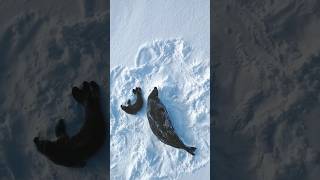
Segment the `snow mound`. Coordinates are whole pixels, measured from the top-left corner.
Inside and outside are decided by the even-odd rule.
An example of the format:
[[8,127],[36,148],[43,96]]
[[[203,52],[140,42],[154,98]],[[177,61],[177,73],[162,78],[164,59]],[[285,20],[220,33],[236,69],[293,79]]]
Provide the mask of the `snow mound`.
[[[111,136],[110,149],[111,158],[110,163],[111,175],[111,179],[176,179],[183,174],[192,172],[208,164],[210,159],[210,116],[209,112],[210,106],[210,81],[209,58],[192,57],[192,48],[186,42],[181,39],[170,39],[168,40],[154,40],[153,42],[144,44],[140,47],[135,59],[136,67],[131,68],[122,66],[117,66],[111,70],[110,83],[110,132]],[[176,132],[186,145],[194,146],[197,148],[195,157],[183,150],[177,149],[160,142],[150,129],[146,114],[147,97],[155,85],[159,90],[159,97],[168,110],[171,120]],[[138,85],[142,88],[144,99],[144,108],[136,115],[130,115],[121,110],[120,105],[126,102],[128,98],[133,98],[132,89]]]

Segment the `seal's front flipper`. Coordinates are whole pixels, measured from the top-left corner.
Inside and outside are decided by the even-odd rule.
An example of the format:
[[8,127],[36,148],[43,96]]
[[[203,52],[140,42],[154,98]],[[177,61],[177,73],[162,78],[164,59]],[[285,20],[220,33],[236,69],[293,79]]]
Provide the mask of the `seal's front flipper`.
[[56,126],[55,131],[55,132],[57,139],[58,137],[67,136],[65,125],[63,118],[62,120],[61,118]]
[[196,154],[194,153],[196,149],[195,147],[190,147],[186,146],[185,148],[184,146],[184,150],[186,150],[186,151],[194,156]]

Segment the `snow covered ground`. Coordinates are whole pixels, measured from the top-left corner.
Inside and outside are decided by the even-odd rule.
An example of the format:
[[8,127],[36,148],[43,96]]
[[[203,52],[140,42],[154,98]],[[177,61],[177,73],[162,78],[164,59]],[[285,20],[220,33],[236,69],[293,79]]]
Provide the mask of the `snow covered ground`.
[[[182,0],[174,1],[149,1],[145,0],[133,1],[121,1],[111,0],[111,43],[111,52],[110,101],[111,165],[111,179],[193,179],[198,178],[209,179],[210,143],[210,117],[209,113],[210,101],[209,37],[209,0],[195,1],[186,1]],[[120,109],[120,105],[133,96],[131,89],[139,85],[142,89],[145,102],[148,95],[155,85],[159,88],[160,98],[167,109],[177,133],[186,144],[197,147],[196,155],[193,157],[186,152],[161,143],[151,131],[146,115],[146,103],[142,110],[136,115],[127,115]]]
[[[37,151],[33,141],[34,137],[39,135],[45,139],[55,139],[54,128],[60,118],[65,118],[68,134],[73,135],[80,129],[84,120],[84,112],[80,105],[71,97],[71,87],[80,85],[85,80],[95,80],[100,86],[103,93],[107,86],[107,72],[109,52],[108,47],[108,16],[104,2],[96,1],[96,5],[92,6],[81,1],[76,3],[68,0],[58,3],[49,0],[42,4],[32,0],[28,1],[1,1],[0,6],[0,129],[0,180],[46,180],[101,179],[107,178],[107,151],[105,147],[96,155],[89,160],[86,167],[79,169],[58,166]],[[95,13],[93,17],[91,10]]]

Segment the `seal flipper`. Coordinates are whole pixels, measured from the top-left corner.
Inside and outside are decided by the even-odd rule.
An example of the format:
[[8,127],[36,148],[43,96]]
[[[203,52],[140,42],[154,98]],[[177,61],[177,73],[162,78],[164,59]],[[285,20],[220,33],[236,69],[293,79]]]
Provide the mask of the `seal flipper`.
[[193,147],[190,147],[186,146],[182,149],[186,150],[186,151],[194,156],[196,154],[194,153],[197,148]]
[[57,139],[58,137],[67,136],[65,125],[63,118],[62,120],[61,118],[55,128],[55,132]]

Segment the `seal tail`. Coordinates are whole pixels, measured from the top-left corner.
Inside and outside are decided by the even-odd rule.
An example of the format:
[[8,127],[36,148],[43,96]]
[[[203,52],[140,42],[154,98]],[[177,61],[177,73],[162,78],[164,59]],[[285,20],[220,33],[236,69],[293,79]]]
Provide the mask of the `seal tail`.
[[186,150],[186,151],[194,156],[196,154],[194,153],[197,148],[195,147],[190,147],[186,146],[185,148],[184,146],[184,150]]

